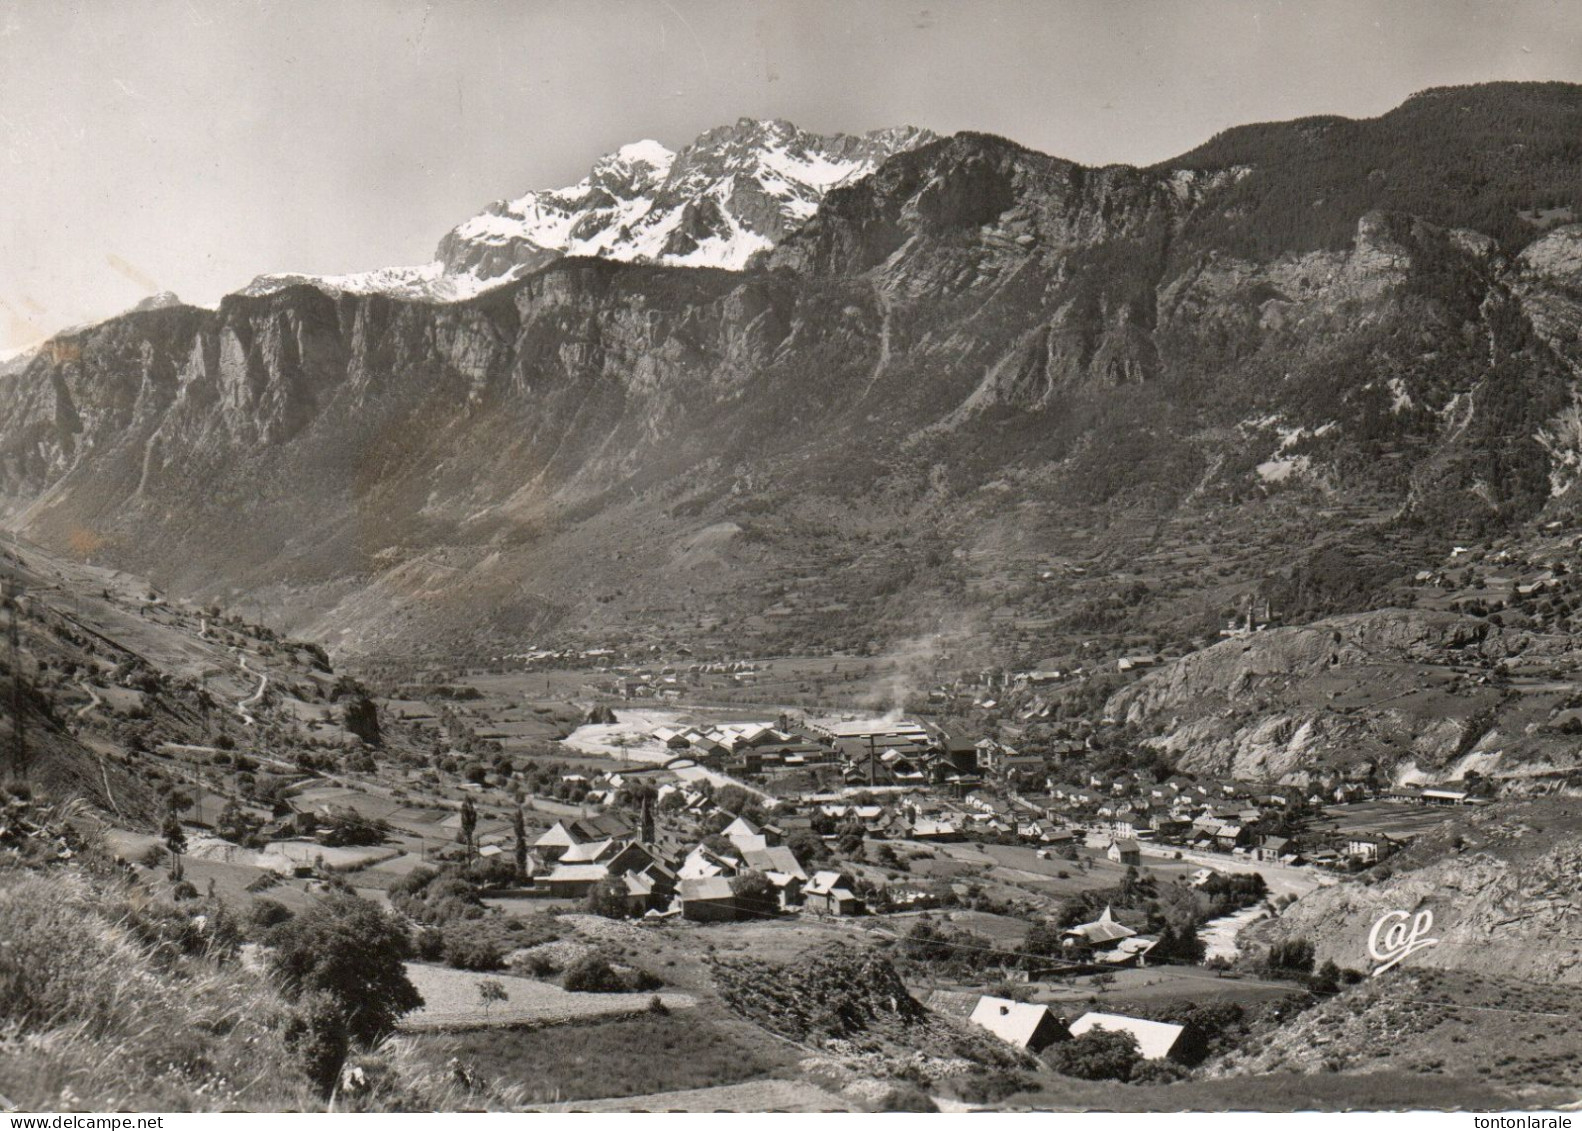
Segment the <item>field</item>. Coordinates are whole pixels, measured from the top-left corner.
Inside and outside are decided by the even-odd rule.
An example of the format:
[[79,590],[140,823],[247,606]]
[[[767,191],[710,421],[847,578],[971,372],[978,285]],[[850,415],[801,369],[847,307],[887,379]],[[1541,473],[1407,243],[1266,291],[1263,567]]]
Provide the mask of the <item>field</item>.
[[[1125,877],[1126,867],[1108,860],[1102,852],[1092,848],[1077,848],[1077,860],[1039,858],[1034,848],[1009,845],[954,843],[925,846],[936,855],[934,860],[918,859],[911,862],[911,871],[918,875],[948,877],[972,874],[1022,887],[1057,898],[1120,883]],[[1142,867],[1143,872],[1163,880],[1185,878],[1200,868],[1199,864],[1160,857],[1146,857]],[[926,847],[919,842],[901,842],[916,850]]]
[[[572,993],[546,982],[500,974],[475,973],[414,962],[407,965],[407,974],[424,999],[424,1006],[403,1018],[402,1028],[413,1031],[473,1028],[482,1026],[545,1025],[641,1012],[648,1007],[652,997],[658,996],[668,1009],[684,1009],[696,1004],[692,995],[676,993],[641,994]],[[479,983],[496,979],[504,988],[508,999],[486,1010],[479,997]]]
[[1455,807],[1424,806],[1376,801],[1330,806],[1325,811],[1325,819],[1321,824],[1341,832],[1359,832],[1380,834],[1399,839],[1409,839],[1437,829],[1459,814]]
[[598,1023],[527,1029],[504,1029],[417,1038],[426,1057],[440,1064],[454,1057],[496,1085],[521,1088],[525,1104],[546,1104],[702,1088],[761,1079],[792,1066],[799,1051],[743,1023],[726,1018],[708,1019],[689,1011],[685,1015],[651,1013]]

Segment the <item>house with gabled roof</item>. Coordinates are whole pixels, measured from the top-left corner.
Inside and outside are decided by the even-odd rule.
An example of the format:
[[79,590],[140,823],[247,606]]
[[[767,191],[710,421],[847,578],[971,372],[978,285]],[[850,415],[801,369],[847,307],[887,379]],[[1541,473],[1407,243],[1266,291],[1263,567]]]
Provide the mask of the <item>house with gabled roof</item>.
[[748,868],[762,873],[776,888],[782,910],[802,903],[802,893],[809,878],[791,850],[783,846],[774,846],[763,849],[743,852],[744,863]]
[[1119,864],[1130,866],[1140,866],[1142,862],[1142,856],[1139,843],[1131,837],[1117,837],[1112,839],[1106,853],[1108,859]]
[[656,875],[667,875],[668,871],[647,848],[633,841],[602,841],[587,845],[571,846],[550,872],[539,880],[554,896],[565,898],[579,898],[586,895],[592,888],[610,876],[623,876],[634,872],[655,871]]
[[1001,1040],[1035,1054],[1055,1043],[1071,1038],[1067,1028],[1047,1005],[1018,1002],[1012,999],[984,995],[979,998],[969,1017],[971,1023],[989,1031]]
[[715,851],[704,845],[700,844],[690,850],[677,871],[678,876],[683,879],[688,879],[721,876],[729,877],[738,874],[742,865],[739,859]]
[[1122,940],[1136,936],[1138,932],[1114,919],[1111,907],[1107,905],[1098,919],[1071,927],[1061,933],[1062,945],[1071,950],[1097,952],[1111,949]]
[[854,882],[850,874],[826,870],[817,872],[803,888],[804,909],[814,913],[838,917],[860,915],[865,909],[863,902],[854,892]]
[[1295,854],[1295,847],[1289,838],[1273,835],[1266,835],[1261,838],[1261,842],[1254,850],[1255,857],[1261,862],[1278,862],[1287,857]]
[[1107,1013],[1090,1012],[1081,1016],[1069,1026],[1069,1033],[1074,1039],[1094,1030],[1129,1034],[1136,1040],[1141,1057],[1146,1060],[1179,1059],[1186,1051],[1184,1037],[1187,1031],[1185,1026]]
[[737,901],[729,878],[718,876],[681,879],[678,890],[682,917],[695,921],[730,921],[737,917]]

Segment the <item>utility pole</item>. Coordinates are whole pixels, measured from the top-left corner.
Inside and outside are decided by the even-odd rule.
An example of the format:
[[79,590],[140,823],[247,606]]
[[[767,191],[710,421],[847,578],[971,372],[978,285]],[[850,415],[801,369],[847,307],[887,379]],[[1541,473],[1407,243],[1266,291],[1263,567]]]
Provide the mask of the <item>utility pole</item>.
[[871,732],[867,737],[867,745],[869,765],[869,783],[871,788],[876,785],[876,754],[875,737]]

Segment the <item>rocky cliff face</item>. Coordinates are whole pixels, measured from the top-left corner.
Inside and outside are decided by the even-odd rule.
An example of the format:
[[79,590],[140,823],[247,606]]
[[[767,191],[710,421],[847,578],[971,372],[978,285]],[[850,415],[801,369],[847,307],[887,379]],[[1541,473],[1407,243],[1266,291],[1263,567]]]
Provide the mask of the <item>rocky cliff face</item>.
[[[817,147],[792,139],[778,148],[804,166],[886,160],[871,176],[826,188],[814,215],[739,273],[563,258],[469,300],[437,304],[325,285],[287,285],[229,298],[214,313],[178,306],[142,311],[61,338],[6,382],[0,401],[0,491],[15,522],[48,546],[130,565],[166,584],[247,600],[346,651],[471,650],[505,648],[542,634],[693,633],[709,618],[727,618],[741,634],[851,644],[936,626],[947,611],[968,633],[984,632],[1009,575],[1050,554],[1093,560],[1131,552],[1120,531],[1178,523],[1222,557],[1277,514],[1291,540],[1255,539],[1232,581],[1288,568],[1337,531],[1384,528],[1470,537],[1570,505],[1557,486],[1580,461],[1571,376],[1578,354],[1559,242],[1520,259],[1446,215],[1417,216],[1360,207],[1340,247],[1299,239],[1263,254],[1214,219],[1275,174],[1232,157],[1150,170],[1085,168],[977,134],[930,142],[909,134]],[[657,154],[630,153],[596,171],[588,186],[615,199],[660,176]],[[741,180],[735,224],[773,226]],[[673,229],[703,246],[713,221],[700,213]],[[1181,601],[1204,599],[1219,581],[1183,576]],[[683,152],[663,176],[692,176]],[[453,240],[454,262],[483,263]],[[754,143],[753,170],[775,167]]]
[[1416,952],[1402,962],[1409,968],[1452,969],[1540,982],[1582,983],[1582,842],[1581,811],[1575,798],[1556,798],[1515,809],[1500,804],[1469,815],[1367,875],[1305,896],[1278,918],[1258,927],[1267,939],[1303,937],[1316,943],[1319,963],[1332,959],[1340,966],[1367,971],[1377,964],[1367,953],[1368,931],[1381,915],[1391,910],[1432,910],[1435,945]]
[[1370,762],[1388,771],[1409,758],[1418,771],[1448,770],[1482,738],[1495,738],[1492,711],[1501,699],[1492,687],[1453,688],[1438,674],[1459,666],[1478,667],[1505,654],[1501,632],[1482,619],[1443,613],[1390,610],[1322,620],[1306,626],[1273,629],[1223,642],[1187,656],[1121,690],[1105,706],[1106,715],[1163,736],[1157,742],[1187,771],[1231,774],[1248,779],[1305,781],[1324,764],[1354,770]]

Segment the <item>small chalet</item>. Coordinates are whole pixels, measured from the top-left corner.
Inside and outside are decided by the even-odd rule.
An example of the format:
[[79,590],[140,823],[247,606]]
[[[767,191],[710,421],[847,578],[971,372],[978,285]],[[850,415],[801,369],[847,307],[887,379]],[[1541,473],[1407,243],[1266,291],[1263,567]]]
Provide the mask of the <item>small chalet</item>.
[[854,882],[849,874],[830,871],[818,871],[802,890],[805,911],[836,917],[859,915],[865,910],[864,902],[853,891]]
[[1351,859],[1367,863],[1377,862],[1390,854],[1397,845],[1388,836],[1359,832],[1347,833],[1345,839],[1344,854]]
[[1071,1038],[1065,1025],[1052,1013],[1047,1005],[1036,1005],[999,997],[981,996],[970,1016],[970,1022],[987,1030],[1003,1041],[1036,1054],[1050,1045]]
[[1114,919],[1111,907],[1106,906],[1099,919],[1072,927],[1062,932],[1062,945],[1069,949],[1098,953],[1112,949],[1122,941],[1136,936],[1138,932]]
[[1185,1026],[1105,1013],[1090,1012],[1080,1017],[1068,1027],[1071,1037],[1078,1037],[1095,1029],[1127,1033],[1135,1038],[1142,1058],[1146,1060],[1160,1060],[1181,1057],[1186,1051],[1184,1037],[1187,1031]]
[[1106,853],[1108,859],[1119,864],[1130,866],[1140,866],[1142,862],[1142,856],[1139,843],[1134,839],[1127,837],[1119,837],[1112,840]]
[[1254,856],[1261,862],[1277,862],[1295,854],[1295,849],[1289,838],[1272,835],[1267,835],[1262,838],[1261,842],[1254,850]]
[[718,876],[680,880],[679,893],[682,917],[694,921],[706,922],[733,921],[737,915],[736,898],[729,878]]

